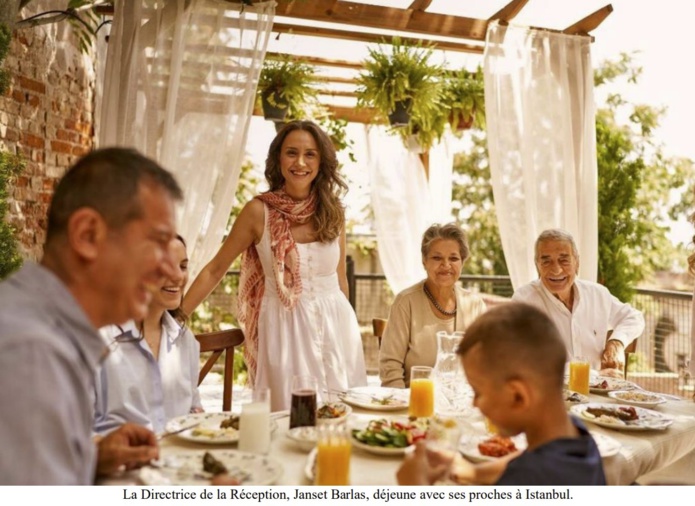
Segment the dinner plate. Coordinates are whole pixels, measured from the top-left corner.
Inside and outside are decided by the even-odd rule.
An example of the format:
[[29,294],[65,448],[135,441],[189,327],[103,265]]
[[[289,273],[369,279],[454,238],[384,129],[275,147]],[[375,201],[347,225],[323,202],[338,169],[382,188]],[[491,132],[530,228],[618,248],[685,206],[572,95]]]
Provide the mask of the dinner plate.
[[354,406],[375,411],[399,411],[407,408],[409,403],[409,390],[378,387],[356,387],[347,391],[341,398],[345,402]]
[[[600,394],[606,394],[609,392],[619,390],[630,390],[635,388],[634,383],[622,379],[602,376],[598,376],[595,380],[591,380],[590,385],[590,392]],[[606,386],[602,385],[605,380]]]
[[[230,412],[218,412],[216,413],[194,413],[174,418],[168,421],[165,427],[166,432],[171,432],[179,430],[184,427],[196,425],[195,427],[183,431],[177,434],[177,437],[190,441],[198,443],[211,444],[233,444],[238,442],[239,436],[239,431],[231,428],[225,429],[220,428],[221,422],[234,414]],[[277,422],[271,419],[271,432],[275,432],[278,427]]]
[[567,389],[563,389],[563,396],[565,404],[568,408],[574,405],[589,402],[589,397],[580,393],[576,392]]
[[[478,447],[479,443],[491,438],[493,436],[489,434],[476,434],[472,435],[464,435],[461,439],[459,445],[459,452],[470,461],[475,463],[482,462],[487,462],[497,460],[498,457],[494,457],[481,454]],[[525,434],[520,434],[511,438],[518,450],[522,451],[526,449],[527,443]]]
[[646,408],[652,408],[658,405],[667,402],[665,398],[655,393],[632,390],[628,391],[624,390],[614,391],[608,392],[608,396],[617,400],[623,403]]
[[[660,430],[664,430],[674,422],[673,418],[658,412],[652,410],[624,404],[598,403],[590,403],[571,406],[570,412],[591,423],[616,430],[633,431]],[[616,409],[619,408],[634,409],[639,418],[632,421],[623,421],[616,418],[605,416],[596,417],[585,411],[590,408]]]
[[[156,468],[146,467],[140,470],[139,477],[141,482],[146,485],[209,485],[213,474],[203,471],[203,457],[206,451],[198,451],[170,456],[164,459]],[[226,467],[230,476],[237,479],[243,485],[270,485],[275,483],[282,477],[283,467],[279,461],[265,456],[233,450],[211,450],[209,453]]]

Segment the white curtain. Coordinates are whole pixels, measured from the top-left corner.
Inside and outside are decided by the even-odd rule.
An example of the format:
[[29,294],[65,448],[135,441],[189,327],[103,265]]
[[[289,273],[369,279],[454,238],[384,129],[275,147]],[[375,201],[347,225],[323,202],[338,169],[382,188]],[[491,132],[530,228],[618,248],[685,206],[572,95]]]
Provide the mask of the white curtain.
[[423,279],[425,275],[420,251],[422,234],[433,222],[444,223],[452,221],[451,210],[453,155],[448,138],[431,150],[429,182],[426,176],[424,167],[417,153],[406,149],[400,137],[390,134],[381,126],[366,127],[367,157],[370,177],[371,195],[379,257],[388,283],[393,292],[397,293]]
[[492,23],[488,29],[484,59],[486,112],[489,154],[494,196],[503,247],[512,282],[515,288],[537,277],[533,256],[535,239],[545,228],[563,228],[574,236],[580,255],[580,277],[595,281],[597,274],[597,174],[593,80],[589,37],[574,36]]
[[100,146],[120,145],[134,147],[156,160],[175,174],[185,193],[185,199],[177,217],[179,232],[188,242],[192,279],[219,248],[231,209],[243,159],[249,123],[252,114],[258,78],[266,50],[274,15],[275,2],[257,3],[251,6],[217,0],[121,0],[116,2],[114,19],[109,42],[99,140]]

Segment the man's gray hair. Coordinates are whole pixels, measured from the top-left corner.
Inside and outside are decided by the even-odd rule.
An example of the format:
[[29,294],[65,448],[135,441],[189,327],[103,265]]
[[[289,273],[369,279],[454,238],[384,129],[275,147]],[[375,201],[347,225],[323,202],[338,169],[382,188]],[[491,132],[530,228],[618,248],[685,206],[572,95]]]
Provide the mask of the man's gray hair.
[[570,243],[574,257],[578,260],[579,256],[578,249],[571,234],[564,230],[560,229],[546,229],[538,237],[535,244],[535,252],[534,257],[535,261],[538,261],[539,247],[541,243],[551,241],[561,241]]

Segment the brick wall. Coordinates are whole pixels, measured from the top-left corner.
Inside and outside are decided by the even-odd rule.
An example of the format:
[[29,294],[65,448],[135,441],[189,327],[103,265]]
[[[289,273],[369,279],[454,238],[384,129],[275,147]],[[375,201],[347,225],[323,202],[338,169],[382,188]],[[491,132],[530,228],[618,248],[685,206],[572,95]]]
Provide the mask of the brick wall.
[[[11,86],[5,96],[0,96],[0,149],[22,155],[26,162],[26,170],[10,190],[11,194],[9,220],[17,230],[24,258],[39,259],[45,236],[47,208],[56,182],[73,162],[92,147],[95,79],[93,58],[81,54],[72,35],[70,25],[65,21],[55,24],[16,30],[5,66],[12,76]],[[65,6],[65,0],[43,0],[30,4],[31,9],[25,9],[21,17]]]

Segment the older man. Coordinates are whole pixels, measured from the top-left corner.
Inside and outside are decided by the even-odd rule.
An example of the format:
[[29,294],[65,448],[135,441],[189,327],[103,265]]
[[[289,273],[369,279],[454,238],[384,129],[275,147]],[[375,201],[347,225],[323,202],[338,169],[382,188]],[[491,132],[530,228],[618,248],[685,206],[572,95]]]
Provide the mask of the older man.
[[624,369],[624,348],[643,332],[645,324],[642,313],[626,303],[621,302],[602,285],[576,278],[579,267],[579,257],[577,247],[571,235],[563,230],[549,229],[541,233],[535,244],[535,262],[540,278],[517,289],[511,299],[533,304],[546,312],[558,327],[565,342],[569,356],[583,356],[588,358],[593,368],[602,370],[602,374],[622,377]]
[[18,272],[0,285],[0,405],[3,413],[0,431],[0,484],[91,484],[96,475],[109,473],[122,467],[133,467],[158,456],[155,436],[138,425],[126,424],[96,444],[92,440],[95,367],[109,353],[96,328],[144,317],[154,289],[163,277],[174,270],[168,246],[175,232],[174,204],[183,194],[171,174],[135,151],[114,148],[94,152],[79,160],[57,185],[49,211],[46,243],[40,264],[28,263]]

